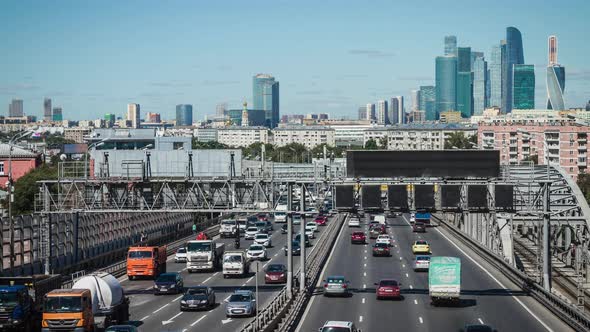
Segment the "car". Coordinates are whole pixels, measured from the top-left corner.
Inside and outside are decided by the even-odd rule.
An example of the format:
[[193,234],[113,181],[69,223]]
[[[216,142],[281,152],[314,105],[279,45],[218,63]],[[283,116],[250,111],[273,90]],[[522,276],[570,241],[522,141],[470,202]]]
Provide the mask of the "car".
[[269,264],[265,270],[265,284],[282,283],[287,283],[287,267],[282,264]]
[[322,332],[361,332],[361,330],[356,328],[354,324],[354,323],[347,321],[328,321],[323,325],[324,326],[317,331]]
[[356,231],[351,234],[351,243],[354,244],[366,244],[366,235],[364,232],[358,231]]
[[[293,241],[292,244],[292,255],[294,256],[298,256],[301,254],[301,250],[300,243],[297,241]],[[285,245],[284,250],[285,256],[289,255],[288,254],[288,249],[287,245]]]
[[256,301],[255,296],[253,292],[249,290],[237,290],[225,301],[226,305],[226,317],[245,316],[254,316],[256,313]]
[[302,216],[299,214],[295,214],[295,212],[292,216],[292,223],[293,225],[297,225],[301,224]]
[[373,245],[372,255],[375,256],[391,256],[391,253],[390,246],[384,243],[375,243],[374,247]]
[[267,251],[265,247],[263,245],[257,244],[252,244],[247,250],[246,254],[247,258],[254,260],[266,260],[268,259],[267,255]]
[[269,235],[267,234],[261,233],[257,233],[259,234],[256,234],[254,239],[254,243],[262,245],[267,248],[272,246],[272,241]]
[[257,217],[258,221],[266,221],[268,220],[268,216],[265,214],[259,214]]
[[360,227],[360,220],[358,216],[351,216],[348,221],[348,226],[351,227]]
[[188,310],[211,309],[215,307],[216,300],[215,293],[211,287],[200,286],[198,287],[191,287],[186,290],[183,296],[180,300],[180,310],[183,311]]
[[414,223],[416,220],[415,215],[413,212],[410,216],[410,223]]
[[428,270],[429,269],[430,261],[430,256],[422,255],[418,255],[415,257],[414,264],[414,271]]
[[343,296],[347,296],[350,294],[349,285],[349,281],[346,280],[344,276],[328,276],[324,282],[324,291],[323,295],[326,296],[336,295]]
[[371,228],[370,227],[369,236],[370,234],[370,239],[375,239],[379,237],[377,236],[384,234],[386,231],[384,227],[380,225],[379,226],[375,226]]
[[392,245],[392,241],[391,237],[387,234],[382,234],[378,236],[376,240],[376,243],[382,243],[387,245],[390,246]]
[[270,233],[271,232],[274,230],[274,227],[271,221],[270,220],[266,220],[268,221],[265,221],[266,231]]
[[313,228],[307,226],[305,227],[305,231],[306,237],[307,235],[310,239],[314,239],[315,237],[314,235],[315,233]]
[[259,234],[260,233],[268,233],[268,227],[265,221],[257,221],[255,226],[257,229]]
[[247,218],[245,217],[239,217],[238,220],[238,225],[240,233],[244,233],[245,232],[247,227],[248,227],[247,222]]
[[424,233],[426,232],[426,228],[424,223],[422,222],[415,222],[412,227],[413,232],[417,232]]
[[423,240],[415,240],[412,246],[412,252],[415,254],[420,253],[431,254],[430,247],[427,241]]
[[[305,238],[305,245],[306,247],[310,247],[311,246],[311,242],[309,237],[306,233],[304,240]],[[297,234],[294,239],[294,241],[300,242],[301,236],[301,234]]]
[[256,227],[249,227],[246,229],[245,238],[247,240],[254,240],[255,237],[258,232],[258,228]]
[[176,263],[181,262],[186,262],[187,260],[187,250],[185,247],[181,247],[176,250],[174,260]]
[[313,229],[314,232],[318,232],[318,225],[317,223],[312,221],[313,222],[307,222],[306,224],[306,228],[308,227],[312,229]]
[[287,234],[288,232],[288,224],[286,223],[282,225],[281,228],[281,234]]
[[158,276],[155,281],[153,286],[155,295],[162,294],[168,294],[173,293],[178,294],[183,291],[183,280],[181,274],[178,272],[170,272],[166,273],[163,273]]
[[390,279],[382,279],[379,283],[375,283],[376,289],[376,297],[378,301],[385,298],[390,298],[401,299],[401,292],[400,285],[396,280]]
[[327,217],[325,216],[319,216],[315,218],[314,222],[319,226],[325,226],[327,222]]
[[487,325],[481,324],[478,324],[474,325],[467,325],[460,330],[462,332],[497,332],[497,330]]
[[109,326],[105,331],[106,332],[137,332],[138,330],[136,326],[132,325],[111,325],[113,326]]

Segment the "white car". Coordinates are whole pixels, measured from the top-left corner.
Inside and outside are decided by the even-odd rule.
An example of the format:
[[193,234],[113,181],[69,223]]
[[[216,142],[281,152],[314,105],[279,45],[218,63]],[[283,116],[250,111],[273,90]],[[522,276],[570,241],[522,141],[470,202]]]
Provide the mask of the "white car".
[[247,250],[247,258],[254,260],[254,259],[263,260],[267,260],[267,251],[265,247],[261,245],[257,244],[252,244]]
[[254,240],[256,236],[258,233],[258,228],[253,226],[252,227],[248,227],[246,230],[245,237],[246,240]]
[[415,215],[413,214],[411,215],[410,216],[410,223],[414,223],[416,220]]
[[386,234],[381,234],[383,235],[379,235],[376,240],[376,243],[381,243],[386,244],[390,246],[392,245],[392,240],[390,236]]
[[273,245],[272,244],[270,236],[267,234],[261,233],[259,233],[255,235],[254,242],[265,247],[269,247]]
[[360,220],[359,218],[355,216],[351,216],[348,221],[348,226],[351,227],[360,227]]
[[182,247],[177,249],[175,255],[174,259],[176,263],[181,262],[186,262],[187,260],[187,252],[186,248]]
[[314,232],[317,232],[318,230],[318,226],[316,222],[314,221],[306,223],[306,228],[308,228],[308,227],[312,229],[313,229]]
[[292,223],[293,225],[297,225],[301,224],[301,220],[302,218],[300,214],[293,214],[292,217]]
[[314,233],[314,232],[313,228],[306,226],[305,229],[305,235],[311,239],[315,238]]

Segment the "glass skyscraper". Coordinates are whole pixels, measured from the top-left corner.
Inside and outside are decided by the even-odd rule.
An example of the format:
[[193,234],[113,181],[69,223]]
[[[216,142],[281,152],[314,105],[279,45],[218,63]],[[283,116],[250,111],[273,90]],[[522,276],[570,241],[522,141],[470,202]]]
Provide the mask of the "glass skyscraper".
[[474,59],[473,68],[473,115],[482,115],[485,108],[487,107],[486,102],[486,89],[487,67],[487,63],[483,56],[478,56]]
[[446,56],[457,56],[457,40],[456,36],[445,36],[444,43],[445,43],[444,54]]
[[456,105],[457,63],[457,58],[454,56],[438,56],[436,59],[435,88],[436,86],[436,118],[438,118],[441,112],[457,110]]
[[471,47],[459,47],[458,50],[457,65],[456,100],[457,108],[456,110],[460,112],[463,118],[469,118],[472,114],[472,93],[471,70]]
[[524,64],[524,56],[521,32],[516,27],[508,27],[506,31],[506,48],[504,60],[505,60],[503,81],[502,110],[503,113],[510,113],[514,104],[513,102],[513,73],[515,65]]
[[193,122],[193,109],[192,105],[186,104],[180,104],[176,106],[176,126],[192,126]]
[[490,87],[489,106],[501,107],[502,103],[502,46],[503,45],[500,44],[492,46],[490,61],[489,66],[489,77]]
[[436,93],[435,86],[420,86],[419,105],[419,109],[425,111],[425,120],[438,120],[436,112],[436,103],[435,105],[436,97]]
[[266,126],[270,128],[275,128],[278,124],[280,118],[279,103],[279,83],[273,76],[265,74],[258,74],[253,77],[253,109],[264,110],[266,117]]
[[558,42],[556,36],[550,36],[548,40],[549,64],[547,68],[546,82],[547,90],[547,109],[560,110],[564,110],[565,107],[563,95],[565,87],[565,68],[557,63],[558,50]]
[[535,109],[535,78],[534,65],[515,64],[513,68],[513,109]]

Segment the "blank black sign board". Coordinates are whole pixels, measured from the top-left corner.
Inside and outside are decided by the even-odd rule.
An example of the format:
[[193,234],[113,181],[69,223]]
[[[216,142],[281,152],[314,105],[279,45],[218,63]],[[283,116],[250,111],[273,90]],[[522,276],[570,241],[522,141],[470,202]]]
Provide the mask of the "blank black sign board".
[[468,185],[468,208],[471,210],[486,209],[488,208],[487,191],[487,186],[483,185]]
[[388,185],[388,209],[394,211],[405,212],[409,211],[407,190],[405,185]]
[[461,185],[441,185],[441,208],[444,210],[456,210],[460,209],[460,205]]
[[364,185],[361,189],[361,205],[363,209],[382,209],[381,202],[381,190],[379,185]]
[[434,210],[435,206],[434,191],[434,185],[414,185],[415,199],[415,206],[416,210],[425,211],[430,211]]
[[513,191],[514,189],[512,185],[495,185],[495,206],[497,210],[505,211],[510,212],[514,211],[514,195]]
[[355,207],[354,200],[354,189],[352,185],[338,185],[335,187],[336,195],[336,209],[343,210],[350,210]]

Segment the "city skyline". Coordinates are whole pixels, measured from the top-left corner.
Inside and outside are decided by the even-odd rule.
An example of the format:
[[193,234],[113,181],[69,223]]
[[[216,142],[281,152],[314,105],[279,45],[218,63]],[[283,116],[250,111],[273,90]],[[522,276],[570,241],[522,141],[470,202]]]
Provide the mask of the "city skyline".
[[[151,3],[137,13],[137,20],[151,21],[163,15],[179,15],[192,24],[175,23],[156,29],[147,25],[139,32],[121,18],[136,9],[136,3],[116,3],[121,13],[114,15],[104,5],[92,4],[86,7],[76,4],[31,4],[26,2],[4,4],[0,16],[5,24],[19,28],[15,33],[1,32],[5,47],[13,50],[0,65],[0,104],[8,105],[12,99],[23,99],[25,114],[43,117],[43,98],[49,98],[61,106],[66,119],[100,118],[105,112],[123,116],[128,103],[136,102],[142,105],[142,118],[148,112],[162,113],[162,119],[174,119],[175,104],[185,101],[194,105],[196,120],[215,113],[215,105],[225,101],[233,108],[239,107],[245,99],[251,105],[251,77],[259,72],[270,73],[282,82],[280,114],[322,113],[353,118],[359,105],[397,95],[405,96],[409,101],[411,91],[422,85],[434,85],[434,57],[442,53],[441,44],[445,36],[456,36],[457,44],[485,52],[485,59],[490,59],[491,46],[504,38],[506,26],[515,26],[521,31],[528,65],[534,63],[537,77],[545,77],[547,69],[547,37],[556,34],[560,40],[560,62],[568,68],[568,88],[564,93],[565,107],[582,107],[586,104],[590,71],[583,59],[589,48],[579,37],[584,25],[576,20],[567,26],[545,24],[555,19],[552,11],[543,8],[524,18],[518,12],[532,3],[516,4],[510,13],[501,10],[505,3],[494,3],[486,15],[464,9],[456,13],[435,2],[425,14],[432,20],[421,28],[404,17],[398,22],[377,22],[364,26],[351,35],[347,18],[325,17],[330,11],[349,17],[354,12],[383,16],[394,4],[383,3],[336,8],[328,4],[307,5],[282,3],[272,6],[254,5],[250,8],[236,1],[228,13],[215,4],[170,4],[163,13],[157,3]],[[252,14],[261,10],[268,19],[264,24],[255,24],[238,32],[233,24],[214,32],[207,15],[214,16],[223,11],[229,22],[244,13]],[[277,30],[268,32],[274,46],[266,45],[256,49],[251,48],[252,35],[264,31],[269,24],[277,24]],[[535,104],[544,108],[547,100],[545,79],[536,79]],[[194,39],[183,53],[171,54],[156,50],[156,46],[165,49],[185,38]],[[576,16],[590,5],[580,1],[572,1],[558,16]],[[290,17],[290,12],[305,13],[310,26],[285,31],[287,26],[298,26],[296,19]],[[469,17],[468,22],[447,24],[440,32],[443,21],[435,12],[446,13],[448,18]],[[477,28],[469,22],[487,19],[490,15],[501,15],[484,28]],[[329,31],[315,39],[303,38],[312,31]],[[392,32],[395,43],[384,43]],[[399,33],[401,27],[417,26]],[[24,26],[31,19],[39,24]],[[220,38],[225,32],[227,39]]]

